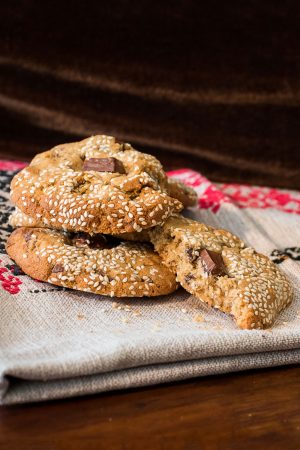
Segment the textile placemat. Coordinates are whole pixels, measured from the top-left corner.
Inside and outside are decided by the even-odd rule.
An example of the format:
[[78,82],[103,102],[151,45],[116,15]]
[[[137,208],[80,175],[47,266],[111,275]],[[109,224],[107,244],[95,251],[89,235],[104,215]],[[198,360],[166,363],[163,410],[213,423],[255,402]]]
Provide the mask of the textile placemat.
[[259,251],[271,257],[290,278],[295,288],[295,300],[278,318],[271,330],[239,330],[231,319],[218,311],[212,310],[182,289],[169,296],[150,299],[113,299],[86,293],[64,289],[30,279],[9,259],[4,250],[5,241],[11,231],[7,223],[12,207],[8,200],[10,179],[24,163],[1,161],[0,166],[0,205],[1,211],[0,240],[0,396],[2,404],[7,404],[45,400],[158,383],[198,376],[272,366],[299,363],[300,357],[300,192],[231,184],[214,185],[200,174],[188,169],[184,169],[169,173],[194,187],[199,194],[199,206],[186,212],[189,216],[214,226],[226,228],[235,233]]

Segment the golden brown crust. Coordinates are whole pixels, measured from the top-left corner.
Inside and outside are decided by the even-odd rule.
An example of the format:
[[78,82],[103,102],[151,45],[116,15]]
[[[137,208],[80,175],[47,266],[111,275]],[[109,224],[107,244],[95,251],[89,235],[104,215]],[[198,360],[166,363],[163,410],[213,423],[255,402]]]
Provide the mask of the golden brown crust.
[[[20,227],[45,228],[47,228],[41,220],[36,219],[36,220],[27,215],[23,213],[17,208],[16,208],[9,218],[9,223],[13,228]],[[147,228],[139,232],[125,233],[112,235],[123,240],[133,241],[138,242],[150,242],[149,232]]]
[[[266,328],[272,325],[278,313],[292,301],[293,294],[291,285],[286,277],[270,259],[251,248],[247,248],[241,240],[228,231],[214,228],[192,220],[179,216],[169,218],[164,225],[150,231],[150,238],[156,250],[160,255],[165,263],[176,273],[177,279],[186,290],[211,306],[234,316],[239,327],[245,329]],[[205,271],[199,254],[203,248],[221,255],[226,271],[226,275],[212,275]]]
[[[20,210],[29,216],[35,221],[41,221],[46,227],[73,231],[83,231],[91,233],[119,234],[117,233],[140,231],[164,222],[168,216],[174,212],[178,212],[184,207],[179,201],[169,196],[167,192],[167,178],[159,161],[153,156],[141,153],[135,150],[128,144],[122,144],[116,143],[114,138],[100,135],[91,137],[80,142],[60,145],[46,152],[39,154],[32,160],[31,164],[14,177],[11,187],[11,199]],[[90,158],[106,158],[113,157],[120,161],[126,170],[126,174],[113,172],[83,171],[83,163]]]
[[103,295],[122,297],[136,297],[165,295],[174,292],[177,287],[175,276],[170,269],[163,264],[160,257],[153,251],[149,245],[137,243],[126,242],[118,243],[115,247],[103,249],[82,248],[72,245],[68,237],[65,233],[42,228],[34,228],[22,227],[15,230],[8,239],[6,249],[8,254],[22,269],[28,275],[39,280],[48,282],[56,285]]

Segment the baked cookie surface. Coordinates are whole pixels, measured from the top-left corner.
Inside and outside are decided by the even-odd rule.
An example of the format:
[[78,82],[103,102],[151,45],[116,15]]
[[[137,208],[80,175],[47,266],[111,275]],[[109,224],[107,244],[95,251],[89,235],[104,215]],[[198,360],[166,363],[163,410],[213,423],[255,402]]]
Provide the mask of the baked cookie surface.
[[228,231],[214,228],[192,220],[178,216],[169,218],[163,226],[159,226],[150,231],[150,238],[156,250],[165,262],[177,276],[177,281],[189,292],[209,305],[233,316],[238,326],[245,329],[255,329],[266,328],[272,325],[278,313],[292,301],[293,294],[291,286],[287,278],[269,258],[256,252],[253,248],[246,247],[245,243]]
[[[171,178],[167,177],[167,191],[170,196],[178,200],[182,203],[184,207],[196,206],[198,198],[196,191],[179,180],[175,178]],[[32,217],[26,214],[16,207],[14,212],[10,215],[9,221],[10,225],[14,227],[26,226],[37,227],[47,227],[47,225],[43,223],[42,217]],[[127,240],[149,242],[149,238],[147,229],[143,229],[138,232],[125,232],[121,237]]]
[[129,242],[121,242],[113,238],[107,238],[101,235],[90,236],[84,233],[67,233],[41,228],[32,228],[22,227],[15,230],[8,239],[6,246],[7,253],[21,268],[28,275],[38,280],[73,289],[104,295],[120,297],[137,297],[166,295],[176,290],[177,284],[174,274],[162,261],[149,245]]
[[179,200],[184,206],[185,207],[191,207],[196,206],[198,198],[198,196],[195,190],[185,184],[180,180],[176,178],[168,178],[168,192],[170,196]]
[[36,227],[43,228],[47,226],[43,224],[41,218],[34,218],[24,213],[18,208],[16,207],[12,214],[10,215],[9,219],[9,223],[12,227],[16,228],[17,227]]
[[[22,212],[17,208],[15,208],[15,211],[10,215],[9,219],[9,223],[13,228],[22,227],[43,228],[47,228],[41,220],[34,219]],[[122,240],[125,240],[137,242],[150,242],[149,229],[142,229],[141,231],[137,232],[126,233],[111,235]]]
[[155,157],[134,150],[130,144],[118,144],[113,137],[101,135],[92,137],[76,143],[59,145],[50,150],[35,156],[30,165],[16,175],[11,183],[11,200],[23,212],[36,221],[41,221],[46,227],[72,231],[84,231],[92,234],[96,233],[115,234],[126,232],[140,231],[164,222],[172,213],[180,211],[183,207],[182,203],[168,194],[168,181],[160,163]]

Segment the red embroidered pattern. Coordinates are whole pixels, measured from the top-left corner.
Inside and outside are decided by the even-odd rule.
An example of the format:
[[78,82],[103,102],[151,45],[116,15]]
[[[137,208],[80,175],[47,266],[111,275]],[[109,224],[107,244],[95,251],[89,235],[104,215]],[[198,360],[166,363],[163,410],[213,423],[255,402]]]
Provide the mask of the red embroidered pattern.
[[300,214],[300,193],[296,191],[279,190],[274,188],[232,184],[222,184],[218,186],[225,194],[231,198],[234,203],[241,208],[259,208],[263,209],[270,208],[274,208],[289,213],[293,213]]
[[[11,274],[10,274],[9,270],[5,267],[0,267],[0,281],[1,285],[5,290],[11,294],[16,294],[20,292],[20,286],[22,282],[19,278]],[[2,263],[1,259],[0,263]]]
[[199,199],[198,202],[199,208],[204,209],[210,209],[214,214],[218,211],[223,203],[229,203],[231,202],[230,198],[226,195],[206,178],[199,173],[188,169],[183,169],[175,171],[169,172],[168,171],[168,175],[179,179],[189,186],[193,187],[197,191]]
[[29,164],[21,161],[14,161],[4,160],[0,160],[0,170],[12,171],[19,170],[27,166]]
[[169,172],[168,175],[179,179],[196,190],[199,196],[199,208],[208,209],[215,213],[219,210],[220,206],[224,203],[231,203],[240,208],[261,208],[259,209],[273,208],[288,213],[300,214],[300,192],[296,191],[282,190],[273,188],[234,184],[213,184],[200,174],[189,169],[182,169],[175,171]]

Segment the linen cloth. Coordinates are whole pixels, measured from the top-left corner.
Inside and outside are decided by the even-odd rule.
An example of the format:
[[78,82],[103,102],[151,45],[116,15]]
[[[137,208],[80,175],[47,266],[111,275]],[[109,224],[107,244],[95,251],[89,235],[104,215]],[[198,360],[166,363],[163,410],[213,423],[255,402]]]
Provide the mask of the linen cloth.
[[13,209],[8,199],[10,179],[23,164],[15,162],[0,162],[0,205],[1,211],[0,240],[0,396],[2,404],[38,401],[153,384],[188,378],[256,368],[298,363],[300,359],[300,192],[230,184],[214,185],[199,173],[186,169],[170,173],[195,188],[199,195],[199,205],[185,212],[188,216],[217,227],[223,227],[235,233],[259,251],[271,257],[289,277],[295,288],[295,300],[278,318],[270,330],[239,330],[231,318],[208,307],[182,289],[168,296],[149,299],[117,299],[61,288],[29,278],[9,259],[4,250],[5,241],[11,230],[6,221]]

